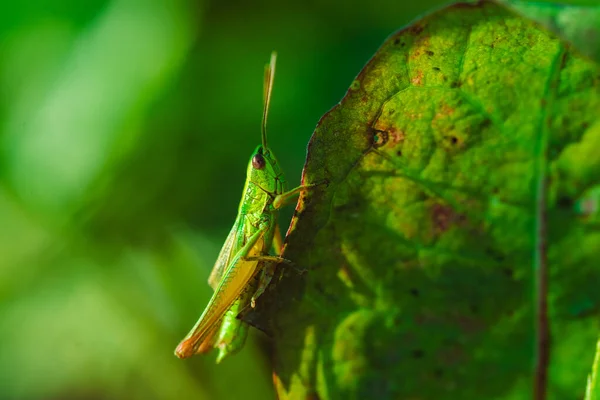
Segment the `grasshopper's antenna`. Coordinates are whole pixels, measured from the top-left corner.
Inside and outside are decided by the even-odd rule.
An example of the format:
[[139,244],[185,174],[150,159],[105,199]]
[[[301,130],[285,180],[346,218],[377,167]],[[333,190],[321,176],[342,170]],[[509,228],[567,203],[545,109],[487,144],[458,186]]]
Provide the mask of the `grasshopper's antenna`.
[[271,95],[273,85],[277,53],[274,50],[271,55],[270,63],[265,66],[265,70],[263,92],[263,105],[262,128],[262,143],[263,149],[267,150],[267,140],[266,127]]

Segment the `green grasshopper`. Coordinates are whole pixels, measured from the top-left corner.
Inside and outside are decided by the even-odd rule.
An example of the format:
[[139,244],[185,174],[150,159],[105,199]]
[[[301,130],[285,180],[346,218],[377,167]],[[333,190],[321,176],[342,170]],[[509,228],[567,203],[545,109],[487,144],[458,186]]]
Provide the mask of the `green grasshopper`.
[[[276,53],[272,52],[270,63],[265,68],[262,124],[261,128],[262,142],[253,153],[247,168],[247,176],[236,220],[222,248],[209,278],[209,285],[214,289],[214,293],[204,311],[195,325],[185,338],[180,342],[175,351],[176,357],[183,358],[207,352],[214,348],[219,348],[218,362],[242,348],[247,335],[248,325],[237,318],[239,312],[249,305],[254,308],[256,299],[263,293],[274,274],[276,265],[281,262],[290,262],[280,257],[282,245],[281,235],[277,219],[278,210],[301,192],[318,184],[300,186],[286,192],[283,174],[274,155],[267,145],[266,125],[275,71]],[[276,256],[268,255],[271,247],[275,250]]]

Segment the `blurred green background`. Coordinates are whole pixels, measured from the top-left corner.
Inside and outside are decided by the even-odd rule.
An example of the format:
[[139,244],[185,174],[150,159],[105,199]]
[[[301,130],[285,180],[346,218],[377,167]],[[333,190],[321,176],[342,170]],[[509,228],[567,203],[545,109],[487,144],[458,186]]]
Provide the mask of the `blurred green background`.
[[[443,1],[427,0],[416,2],[368,1],[308,1],[291,6],[272,0],[253,2],[240,1],[130,0],[53,1],[33,0],[26,2],[1,2],[0,13],[0,399],[272,399],[268,341],[256,331],[243,352],[217,366],[213,355],[181,361],[173,356],[173,349],[193,325],[211,294],[206,280],[223,241],[234,220],[250,153],[259,142],[263,68],[273,49],[279,53],[269,124],[270,143],[285,171],[290,186],[298,184],[308,141],[319,118],[342,98],[350,83],[388,35]],[[291,211],[286,211],[283,223],[285,231]]]

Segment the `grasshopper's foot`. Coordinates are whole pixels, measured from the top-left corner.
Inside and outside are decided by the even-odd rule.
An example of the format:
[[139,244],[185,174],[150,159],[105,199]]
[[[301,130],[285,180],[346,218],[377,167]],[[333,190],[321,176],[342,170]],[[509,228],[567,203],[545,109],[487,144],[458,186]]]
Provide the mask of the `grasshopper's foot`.
[[251,298],[251,307],[255,309],[256,303],[256,299],[262,295],[271,281],[276,269],[277,264],[271,263],[266,265],[261,271],[259,278],[259,283],[257,289]]
[[316,186],[325,185],[325,187],[329,187],[329,183],[330,184],[328,179],[323,179],[323,180],[313,185]]
[[308,272],[308,270],[304,268],[299,267],[295,265],[292,265],[293,269],[300,275],[303,275]]

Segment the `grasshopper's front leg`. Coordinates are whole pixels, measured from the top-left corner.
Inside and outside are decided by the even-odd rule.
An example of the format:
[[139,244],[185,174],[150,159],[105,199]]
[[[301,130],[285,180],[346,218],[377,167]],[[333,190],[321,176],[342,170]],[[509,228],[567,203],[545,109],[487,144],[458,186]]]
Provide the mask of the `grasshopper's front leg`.
[[[251,307],[254,308],[256,304],[256,299],[263,294],[273,277],[277,266],[279,263],[276,261],[291,263],[291,262],[278,256],[281,260],[272,260],[276,262],[269,262],[261,269],[258,287],[251,299]],[[319,183],[299,186],[289,191],[277,195],[273,201],[273,208],[278,209],[287,204],[303,191],[309,190],[315,187],[323,184],[327,184],[327,180]],[[281,231],[278,223],[277,222],[273,239],[273,249],[277,255],[281,256],[283,244]]]
[[293,189],[283,193],[277,195],[273,201],[273,206],[276,210],[287,204],[294,198],[302,192],[324,184],[328,184],[327,180],[322,182],[299,186]]

